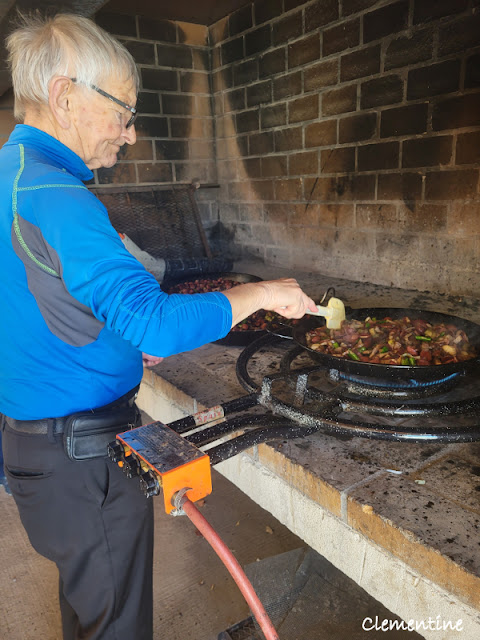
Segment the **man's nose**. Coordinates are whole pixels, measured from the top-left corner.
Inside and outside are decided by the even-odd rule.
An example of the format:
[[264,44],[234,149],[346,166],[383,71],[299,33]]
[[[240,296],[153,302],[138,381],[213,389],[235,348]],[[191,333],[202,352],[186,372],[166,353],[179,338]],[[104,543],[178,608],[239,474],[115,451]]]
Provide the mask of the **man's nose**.
[[131,145],[135,144],[136,140],[136,135],[135,124],[131,124],[133,125],[127,129],[125,127],[123,134],[123,139],[124,137],[126,143]]

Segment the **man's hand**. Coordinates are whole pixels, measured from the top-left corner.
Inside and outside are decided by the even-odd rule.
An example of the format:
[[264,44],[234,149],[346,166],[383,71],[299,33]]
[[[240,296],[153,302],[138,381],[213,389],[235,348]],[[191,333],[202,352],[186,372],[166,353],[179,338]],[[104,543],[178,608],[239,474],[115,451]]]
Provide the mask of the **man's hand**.
[[256,283],[259,287],[263,287],[266,296],[262,302],[262,309],[271,310],[279,314],[288,318],[301,318],[305,314],[306,310],[317,311],[316,305],[312,299],[304,293],[295,279],[291,278],[284,278],[279,280],[269,281],[263,281]]
[[143,363],[145,367],[151,367],[156,365],[163,361],[164,357],[159,357],[153,356],[143,353],[142,352],[142,357]]

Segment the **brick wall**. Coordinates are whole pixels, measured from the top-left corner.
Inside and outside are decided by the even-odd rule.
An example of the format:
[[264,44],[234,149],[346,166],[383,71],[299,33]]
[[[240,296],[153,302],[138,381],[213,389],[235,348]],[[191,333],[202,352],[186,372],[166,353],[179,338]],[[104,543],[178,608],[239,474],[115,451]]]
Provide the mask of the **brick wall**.
[[133,55],[141,76],[141,87],[138,99],[139,116],[136,123],[137,143],[130,147],[126,144],[117,165],[110,169],[101,169],[96,172],[98,184],[121,183],[138,184],[198,181],[202,183],[210,183],[216,181],[213,128],[211,101],[208,33],[206,27],[184,23],[148,19],[141,16],[130,16],[101,12],[96,17],[97,23],[120,39]]
[[0,97],[0,147],[5,143],[14,127],[16,123],[13,116],[13,91],[10,89],[1,96]]
[[[134,15],[123,15],[100,11],[96,17],[96,22],[119,39],[129,49],[137,64],[141,80],[137,106],[140,113],[136,121],[137,141],[135,145],[123,147],[118,162],[114,167],[95,171],[95,183],[99,185],[135,185],[188,183],[215,184],[217,180],[215,158],[215,147],[211,89],[210,52],[207,27],[188,23],[152,19]],[[201,216],[208,233],[218,218],[217,189],[199,189],[195,195]]]
[[401,287],[480,295],[480,202],[478,192],[480,148],[480,0],[319,0],[304,3],[297,0],[256,0],[210,27],[220,206],[219,238],[238,254],[259,256],[269,263],[318,270],[322,273]]

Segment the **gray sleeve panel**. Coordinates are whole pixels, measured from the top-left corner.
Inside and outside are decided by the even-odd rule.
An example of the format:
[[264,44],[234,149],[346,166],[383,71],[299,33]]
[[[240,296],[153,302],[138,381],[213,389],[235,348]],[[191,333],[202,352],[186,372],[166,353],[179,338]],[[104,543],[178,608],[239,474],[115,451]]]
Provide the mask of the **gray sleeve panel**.
[[89,308],[78,301],[68,292],[61,277],[62,267],[57,252],[45,241],[39,228],[17,215],[17,230],[12,226],[12,244],[15,252],[25,267],[29,290],[34,297],[41,313],[50,331],[58,338],[71,346],[78,347],[84,346],[95,341],[104,326],[93,314]]

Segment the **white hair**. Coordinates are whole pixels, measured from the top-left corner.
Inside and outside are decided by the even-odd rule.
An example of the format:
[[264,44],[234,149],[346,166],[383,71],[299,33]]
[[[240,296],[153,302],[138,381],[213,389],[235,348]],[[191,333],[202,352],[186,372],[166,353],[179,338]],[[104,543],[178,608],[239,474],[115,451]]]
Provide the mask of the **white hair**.
[[82,16],[71,14],[58,14],[49,18],[38,15],[20,15],[21,25],[6,38],[6,46],[9,54],[8,59],[11,71],[15,100],[14,114],[17,119],[23,120],[27,104],[48,104],[50,80],[55,76],[75,77],[78,83],[99,86],[108,79],[114,77],[127,81],[132,80],[138,93],[139,78],[134,59],[125,47],[91,20]]

